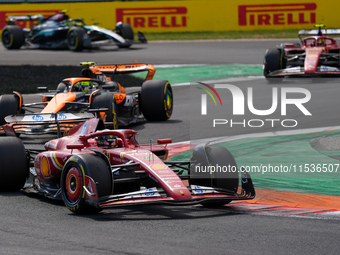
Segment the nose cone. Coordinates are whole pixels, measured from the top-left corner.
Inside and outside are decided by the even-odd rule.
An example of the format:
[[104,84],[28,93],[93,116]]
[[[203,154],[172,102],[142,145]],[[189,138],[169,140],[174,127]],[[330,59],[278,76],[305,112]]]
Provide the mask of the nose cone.
[[323,47],[317,48],[318,47],[315,47],[311,48],[306,48],[306,54],[304,66],[304,72],[307,73],[315,73],[317,68],[321,53],[325,50],[324,49]]
[[177,189],[173,190],[173,194],[172,197],[175,199],[188,199],[192,198],[190,191],[188,190],[186,186],[182,185],[184,186],[180,188],[175,188]]

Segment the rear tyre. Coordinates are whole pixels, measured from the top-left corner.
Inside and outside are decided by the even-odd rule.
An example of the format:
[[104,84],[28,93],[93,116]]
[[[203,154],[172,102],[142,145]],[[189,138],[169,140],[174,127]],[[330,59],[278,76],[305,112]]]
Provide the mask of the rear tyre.
[[91,109],[108,108],[108,112],[105,112],[106,116],[105,121],[104,119],[105,125],[109,128],[114,129],[118,129],[117,120],[116,108],[117,109],[114,93],[99,93],[94,95],[91,104]]
[[[198,185],[217,188],[221,188],[229,191],[234,194],[238,193],[237,192],[239,180],[239,175],[237,165],[235,160],[231,153],[226,148],[218,146],[203,146],[199,150],[195,150],[191,160],[193,165],[193,166],[190,170],[190,179],[189,181],[190,185]],[[210,207],[217,207],[228,203],[231,201],[220,201],[216,200],[202,203],[203,206]],[[203,167],[207,168],[205,170],[209,167],[215,167],[215,170],[211,175],[209,171],[202,171],[198,172],[195,166]],[[201,150],[204,148],[205,152]]]
[[69,29],[67,36],[67,44],[69,49],[73,51],[82,51],[84,47],[83,44],[83,38],[86,32],[84,28],[74,26]]
[[20,112],[19,104],[19,100],[17,96],[13,94],[9,94],[11,95],[4,95],[0,96],[0,125],[2,125],[6,124],[5,117],[11,115],[15,115]]
[[96,188],[98,197],[107,196],[111,194],[113,182],[109,167],[105,161],[101,157],[90,154],[79,154],[73,156],[68,160],[63,169],[61,179],[61,189],[63,201],[69,210],[77,214],[86,214],[97,213],[102,210],[85,202],[86,192],[84,188],[85,184],[85,176],[88,176],[92,178],[96,184]]
[[278,48],[267,49],[264,59],[264,66],[263,64],[264,76],[270,81],[279,81],[283,79],[282,77],[276,77],[278,78],[268,76],[271,72],[285,68],[285,64],[282,50]]
[[1,137],[0,140],[0,191],[8,192],[13,191],[17,191],[23,188],[26,180],[28,176],[28,167],[26,153],[25,148],[22,142],[19,138],[15,137]]
[[24,44],[25,40],[25,36],[23,31],[21,27],[14,25],[8,25],[3,29],[2,36],[2,42],[5,48],[10,49],[20,49],[23,44]]
[[134,39],[134,34],[132,28],[129,24],[125,23],[121,23],[116,26],[116,33],[123,37],[125,40],[130,41],[131,41],[131,43],[127,43],[123,45],[118,45],[119,48],[129,48],[131,46]]
[[149,121],[163,121],[168,119],[171,117],[173,110],[173,94],[171,86],[169,82],[165,80],[148,80],[150,81],[145,81],[142,85],[140,96],[140,104],[142,112],[145,118]]

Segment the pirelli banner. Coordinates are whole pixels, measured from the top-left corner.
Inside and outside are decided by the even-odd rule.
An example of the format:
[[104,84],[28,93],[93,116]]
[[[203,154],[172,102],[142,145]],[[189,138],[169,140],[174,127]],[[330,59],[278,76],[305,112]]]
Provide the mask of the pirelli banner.
[[[96,23],[100,26],[113,30],[116,22],[120,21],[131,24],[133,29],[145,32],[169,32],[224,31],[277,30],[311,28],[313,24],[323,23],[332,28],[340,26],[338,10],[340,10],[340,0],[309,1],[301,0],[260,0],[256,1],[250,0],[190,0],[188,1],[138,1],[116,2],[55,3],[37,4],[30,3],[18,4],[0,4],[0,30],[5,26],[5,21],[9,16],[42,14],[46,16],[53,14],[61,10],[67,9],[70,18],[83,18],[87,26]],[[24,22],[19,25],[24,27],[30,25]]]

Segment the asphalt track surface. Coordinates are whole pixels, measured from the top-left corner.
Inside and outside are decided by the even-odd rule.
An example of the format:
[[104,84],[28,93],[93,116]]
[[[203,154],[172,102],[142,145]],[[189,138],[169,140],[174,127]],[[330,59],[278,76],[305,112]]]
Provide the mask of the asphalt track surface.
[[[195,206],[186,207],[148,206],[106,210],[97,215],[87,216],[77,216],[68,211],[62,202],[55,201],[19,192],[0,194],[0,254],[21,254],[25,253],[40,254],[325,254],[339,254],[340,246],[338,241],[339,231],[339,221],[337,217],[318,216],[303,213],[292,216],[286,212],[266,213],[266,208],[256,210],[239,209],[237,204],[221,209],[205,209]],[[115,48],[108,48],[80,53],[64,51],[43,51],[33,50],[7,51],[0,47],[0,65],[39,64],[76,64],[81,61],[95,61],[99,63],[129,63],[133,62],[159,64],[226,64],[230,63],[261,64],[266,47],[272,47],[283,41],[248,41],[226,41],[151,43],[147,45],[136,45],[130,50],[119,50]],[[338,100],[339,96],[338,81],[329,79],[325,81],[291,80],[285,85],[309,88],[314,99],[306,106],[314,116],[311,118],[304,117],[298,109],[294,116],[299,122],[299,128],[334,126],[339,126]],[[146,142],[151,138],[172,137],[175,142],[186,141],[192,136],[188,116],[191,112],[187,98],[189,87],[174,87],[175,107],[171,120],[163,123],[146,123],[133,127],[139,131],[141,141]],[[266,100],[266,92],[270,86],[264,79],[247,79],[236,82],[228,82],[243,88],[250,85],[259,88],[259,98]],[[253,132],[253,128],[235,129],[229,130],[228,135]],[[261,129],[254,132],[276,131],[272,129]],[[29,101],[39,98],[24,97]]]

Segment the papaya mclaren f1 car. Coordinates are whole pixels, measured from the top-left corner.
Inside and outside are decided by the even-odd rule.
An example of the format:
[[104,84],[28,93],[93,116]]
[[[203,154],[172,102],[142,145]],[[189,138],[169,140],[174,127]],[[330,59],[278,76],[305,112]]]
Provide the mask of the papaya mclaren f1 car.
[[[45,94],[43,97],[43,102],[24,104],[22,96],[16,92],[10,95],[4,95],[0,96],[0,125],[2,125],[2,131],[8,135],[17,134],[37,134],[56,133],[59,124],[62,132],[93,116],[87,112],[91,109],[107,108],[109,110],[101,113],[105,115],[105,123],[106,127],[113,129],[131,124],[138,123],[146,120],[153,121],[164,121],[171,117],[173,109],[173,95],[171,86],[169,82],[165,80],[152,80],[156,70],[153,65],[147,64],[134,64],[96,65],[92,62],[85,62],[80,64],[87,66],[82,71],[83,77],[66,78],[59,83],[56,91],[52,94]],[[125,88],[121,85],[113,80],[115,76],[137,74],[143,73],[144,79],[139,80],[134,91],[127,93]],[[131,77],[123,80],[128,87]]]
[[335,39],[327,35],[340,35],[340,29],[322,29],[323,25],[314,25],[319,29],[309,30],[299,30],[299,38],[301,43],[288,43],[282,44],[276,48],[268,49],[266,52],[264,59],[264,76],[270,81],[275,81],[281,79],[270,79],[273,78],[282,78],[286,76],[303,76],[307,77],[322,76],[340,76],[340,48]]
[[[142,32],[138,32],[138,41],[134,41],[134,32],[129,24],[118,22],[114,31],[93,25],[91,26],[85,25],[82,19],[69,19],[68,15],[63,11],[46,18],[40,14],[36,15],[18,16],[10,16],[7,22],[7,26],[3,28],[2,37],[3,46],[8,49],[18,49],[23,46],[45,49],[68,49],[74,51],[80,51],[98,46],[114,44],[121,48],[127,48],[136,43],[146,43],[147,41]],[[16,24],[21,22],[29,22],[30,28],[25,28],[23,29]],[[38,23],[38,26],[33,26],[33,23]]]
[[[156,145],[139,145],[136,139],[137,132],[131,129],[121,130],[106,130],[102,119],[92,118],[71,129],[69,135],[47,142],[43,151],[26,150],[21,140],[16,137],[0,137],[0,190],[5,191],[16,191],[22,189],[28,192],[36,192],[54,199],[62,199],[69,210],[77,214],[98,212],[103,209],[123,206],[149,204],[185,205],[201,204],[207,206],[220,206],[236,200],[254,199],[255,193],[250,175],[245,171],[238,171],[234,158],[227,149],[221,147],[200,145],[195,148],[190,161],[166,161],[168,153],[167,143],[171,143],[171,139],[159,139]],[[219,166],[231,170],[210,172],[205,170],[214,166]]]

